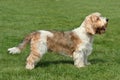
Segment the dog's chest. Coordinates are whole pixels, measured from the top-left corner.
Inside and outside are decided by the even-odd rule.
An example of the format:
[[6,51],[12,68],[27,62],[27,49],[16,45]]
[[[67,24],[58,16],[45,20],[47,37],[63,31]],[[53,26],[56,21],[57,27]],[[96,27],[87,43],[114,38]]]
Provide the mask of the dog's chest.
[[92,43],[86,42],[82,43],[79,45],[79,50],[84,50],[91,51],[92,49]]
[[92,52],[92,49],[93,39],[94,38],[90,37],[87,36],[86,38],[82,38],[82,42],[79,46],[78,51],[81,51],[88,55]]

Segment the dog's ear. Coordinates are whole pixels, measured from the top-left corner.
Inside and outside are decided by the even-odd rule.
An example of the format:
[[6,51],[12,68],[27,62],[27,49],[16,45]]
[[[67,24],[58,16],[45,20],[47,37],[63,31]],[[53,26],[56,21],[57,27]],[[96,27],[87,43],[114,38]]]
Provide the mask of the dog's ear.
[[96,19],[91,16],[87,16],[85,20],[85,26],[87,33],[94,35],[96,33],[94,28],[93,25],[93,20]]

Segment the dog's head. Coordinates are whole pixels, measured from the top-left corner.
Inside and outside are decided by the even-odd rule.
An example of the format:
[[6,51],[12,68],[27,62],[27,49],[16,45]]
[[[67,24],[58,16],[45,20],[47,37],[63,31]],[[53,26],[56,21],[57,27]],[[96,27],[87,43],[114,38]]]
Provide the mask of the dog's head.
[[96,12],[97,13],[93,13],[89,15],[85,18],[85,26],[87,33],[91,34],[92,35],[97,34],[101,34],[105,32],[107,27],[108,21],[109,20],[105,17],[102,17],[100,13]]

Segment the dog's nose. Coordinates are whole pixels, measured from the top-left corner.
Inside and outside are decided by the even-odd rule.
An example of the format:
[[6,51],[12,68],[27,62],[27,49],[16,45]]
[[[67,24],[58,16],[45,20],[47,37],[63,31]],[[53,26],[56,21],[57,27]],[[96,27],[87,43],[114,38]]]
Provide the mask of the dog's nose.
[[106,21],[108,22],[109,20],[107,17]]

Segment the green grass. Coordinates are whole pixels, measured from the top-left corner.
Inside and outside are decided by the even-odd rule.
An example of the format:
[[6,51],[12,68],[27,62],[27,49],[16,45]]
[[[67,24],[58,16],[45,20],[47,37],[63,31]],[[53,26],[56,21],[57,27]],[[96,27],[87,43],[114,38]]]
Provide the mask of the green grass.
[[[91,0],[93,1],[87,0],[0,0],[0,80],[120,80],[120,35],[119,37],[120,31],[119,27],[120,25],[120,1],[118,0]],[[23,38],[26,35],[33,31],[40,30],[40,29],[53,30],[71,30],[79,26],[82,22],[86,15],[87,15],[93,12],[99,12],[110,19],[107,31],[104,35],[96,35],[93,48],[94,47],[93,51],[89,58],[89,60],[92,64],[92,65],[82,68],[79,69],[74,66],[73,63],[72,59],[68,57],[59,55],[47,53],[43,58],[38,64],[36,68],[30,71],[25,69],[25,65],[26,57],[28,56],[29,52],[29,47],[28,47],[20,54],[16,55],[12,55],[8,54],[7,49],[10,47],[16,46]]]

